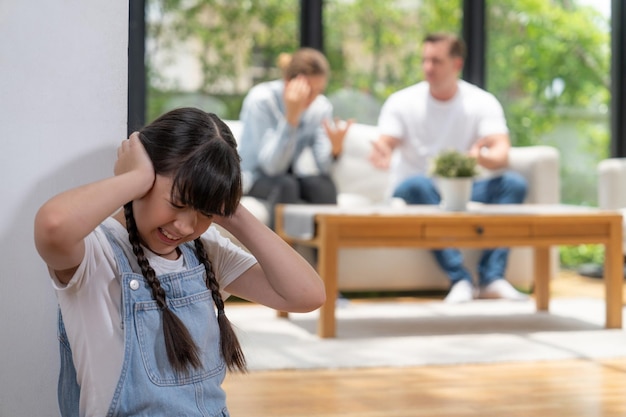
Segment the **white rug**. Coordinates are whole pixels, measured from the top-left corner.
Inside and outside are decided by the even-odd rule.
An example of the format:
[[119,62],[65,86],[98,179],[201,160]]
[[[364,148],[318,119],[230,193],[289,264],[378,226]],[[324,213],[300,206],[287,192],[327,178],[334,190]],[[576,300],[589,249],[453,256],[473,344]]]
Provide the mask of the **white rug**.
[[316,336],[317,313],[291,314],[289,319],[277,318],[274,310],[256,305],[228,303],[227,315],[234,324],[251,370],[387,367],[551,360],[578,358],[601,358],[626,357],[626,332],[622,329],[604,330],[604,301],[596,299],[564,299],[551,299],[550,313],[536,313],[534,302],[480,301],[459,305],[448,305],[441,302],[372,302],[354,301],[337,309],[337,338],[323,339]]

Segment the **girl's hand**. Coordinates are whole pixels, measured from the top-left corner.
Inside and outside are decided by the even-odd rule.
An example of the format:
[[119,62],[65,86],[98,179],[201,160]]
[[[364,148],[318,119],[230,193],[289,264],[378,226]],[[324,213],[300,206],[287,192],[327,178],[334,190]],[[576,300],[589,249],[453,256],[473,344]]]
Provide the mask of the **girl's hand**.
[[212,217],[212,223],[216,224],[220,226],[226,230],[230,232],[230,229],[236,226],[240,221],[241,214],[249,211],[240,203],[237,208],[235,212],[232,216],[222,216],[215,214]]
[[133,132],[127,140],[122,141],[117,151],[117,160],[114,167],[114,174],[117,176],[127,173],[136,173],[140,179],[144,179],[140,182],[147,185],[145,192],[149,191],[154,183],[155,179],[155,171],[151,160],[139,138],[138,132]]
[[320,307],[325,302],[325,293],[324,284],[313,267],[288,244],[240,204],[233,216],[229,217],[214,216],[214,222],[230,232],[257,260],[258,264],[253,266],[223,289],[228,292],[245,299],[268,306],[281,311],[302,312],[308,312]]
[[342,121],[338,118],[335,118],[332,124],[327,120],[323,120],[323,125],[327,135],[330,140],[332,147],[332,153],[334,157],[338,157],[341,153],[343,149],[343,143],[348,130],[354,121],[353,119],[349,119],[346,121]]
[[152,188],[156,177],[152,163],[137,134],[133,133],[128,140],[124,140],[118,149],[113,176],[65,191],[51,198],[38,211],[35,221],[35,244],[42,258],[54,272],[61,283],[68,283],[84,256],[85,251],[84,238],[101,223],[129,201],[142,197]]

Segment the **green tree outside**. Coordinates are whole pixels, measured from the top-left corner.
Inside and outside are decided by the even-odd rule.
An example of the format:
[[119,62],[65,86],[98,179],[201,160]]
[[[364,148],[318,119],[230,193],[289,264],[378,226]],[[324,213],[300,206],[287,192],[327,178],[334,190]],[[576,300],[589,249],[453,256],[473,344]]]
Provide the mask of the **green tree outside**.
[[[487,0],[487,88],[503,103],[513,142],[516,146],[543,144],[556,146],[561,152],[562,201],[571,204],[596,205],[596,165],[609,153],[609,132],[608,128],[610,45],[608,20],[594,9],[580,6],[576,0]],[[223,0],[147,0],[153,18],[148,21],[149,119],[165,111],[174,96],[192,98],[210,96],[222,102],[219,115],[225,118],[238,118],[242,98],[251,84],[279,77],[275,61],[280,53],[295,51],[299,42],[299,0],[250,0],[239,2]],[[326,0],[324,12],[325,51],[331,64],[332,72],[327,92],[330,97],[343,91],[355,91],[380,104],[394,91],[420,81],[421,40],[427,33],[442,30],[460,33],[462,14],[462,0],[383,1],[371,0]],[[161,55],[161,62],[176,63],[176,53],[182,45],[192,46],[200,69],[199,87],[194,96],[167,79],[153,59],[157,53]],[[565,259],[599,258],[596,252],[584,250]]]

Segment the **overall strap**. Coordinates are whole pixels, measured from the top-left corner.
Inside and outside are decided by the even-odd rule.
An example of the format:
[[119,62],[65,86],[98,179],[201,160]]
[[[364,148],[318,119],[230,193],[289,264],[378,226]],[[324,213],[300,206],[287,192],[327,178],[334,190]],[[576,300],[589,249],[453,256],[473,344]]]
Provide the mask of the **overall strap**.
[[109,227],[103,224],[100,225],[100,226],[104,232],[114,252],[116,262],[120,269],[120,274],[128,273],[132,273],[133,271],[130,265],[130,263],[126,254],[120,245],[118,241]]
[[192,240],[192,242],[187,242],[179,246],[180,250],[183,255],[186,264],[189,269],[193,268],[199,265],[200,263],[196,254],[195,244]]

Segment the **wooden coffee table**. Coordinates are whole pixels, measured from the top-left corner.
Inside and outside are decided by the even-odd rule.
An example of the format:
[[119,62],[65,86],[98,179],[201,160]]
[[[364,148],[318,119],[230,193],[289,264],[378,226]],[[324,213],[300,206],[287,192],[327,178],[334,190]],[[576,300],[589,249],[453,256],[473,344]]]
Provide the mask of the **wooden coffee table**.
[[607,328],[622,328],[623,255],[622,250],[622,215],[616,212],[576,206],[523,204],[519,205],[478,205],[464,212],[446,212],[435,206],[379,207],[345,209],[327,205],[281,205],[276,208],[276,232],[290,244],[301,244],[318,248],[318,272],[325,283],[327,300],[321,308],[318,324],[318,335],[323,338],[336,337],[335,306],[337,293],[338,251],[344,247],[410,247],[429,248],[466,247],[490,248],[497,247],[527,246],[534,248],[534,294],[538,311],[548,311],[550,295],[550,247],[556,245],[601,244],[605,247],[604,275]]

